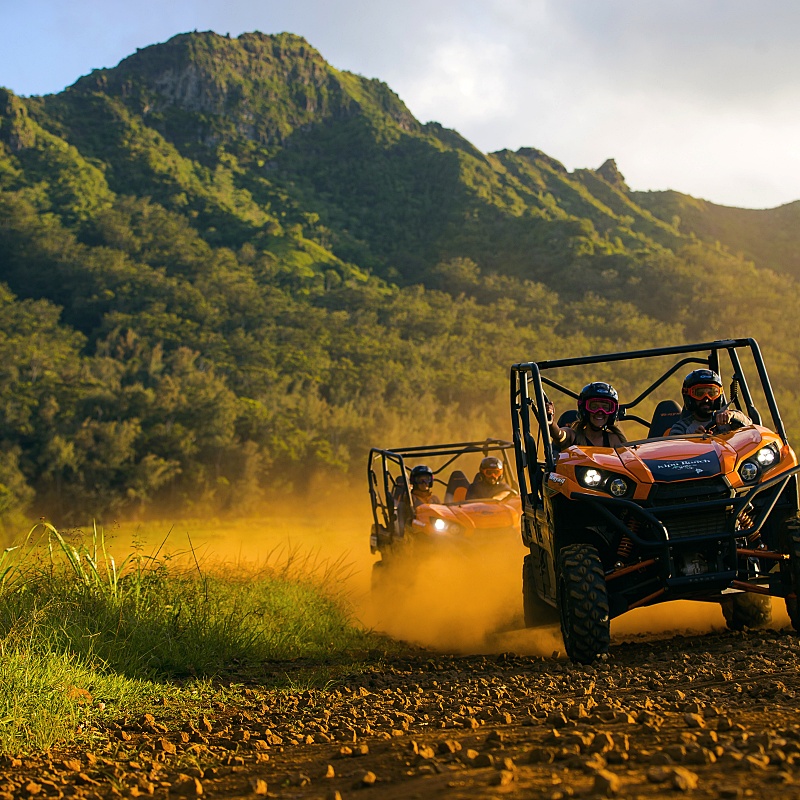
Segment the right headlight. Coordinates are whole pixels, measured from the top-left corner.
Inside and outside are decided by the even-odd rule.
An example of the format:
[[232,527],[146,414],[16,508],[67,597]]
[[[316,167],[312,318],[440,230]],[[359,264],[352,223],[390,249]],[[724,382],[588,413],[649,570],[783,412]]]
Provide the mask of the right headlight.
[[768,468],[778,461],[780,458],[780,453],[776,444],[771,442],[770,444],[760,449],[756,454],[755,459],[762,468]]

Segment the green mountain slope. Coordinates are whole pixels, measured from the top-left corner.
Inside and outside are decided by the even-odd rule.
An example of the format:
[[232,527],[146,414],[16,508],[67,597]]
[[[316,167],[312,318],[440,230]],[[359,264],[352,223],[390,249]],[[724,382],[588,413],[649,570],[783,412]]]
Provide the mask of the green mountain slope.
[[772,209],[742,209],[718,205],[673,191],[659,192],[636,192],[631,195],[639,205],[650,210],[654,215],[666,221],[685,234],[692,234],[709,243],[720,243],[732,252],[754,262],[759,266],[790,274],[795,278],[800,277],[800,201],[791,203]]
[[[789,426],[799,423],[793,382],[799,356],[774,309],[799,295],[792,261],[762,267],[761,256],[741,258],[731,237],[706,245],[709,215],[670,214],[652,197],[630,192],[614,162],[572,173],[535,148],[486,154],[438,123],[420,124],[386,84],[336,70],[300,37],[195,33],[138,51],[113,69],[95,71],[58,95],[23,99],[0,89],[0,345],[13,354],[0,385],[0,518],[27,507],[52,516],[144,512],[182,507],[243,511],[278,493],[323,491],[333,476],[360,479],[368,447],[507,434],[506,373],[512,361],[718,336],[757,335],[771,352]],[[635,375],[620,373],[614,380],[622,392]],[[751,251],[760,242],[756,222],[750,228]],[[780,229],[778,216],[759,217]]]

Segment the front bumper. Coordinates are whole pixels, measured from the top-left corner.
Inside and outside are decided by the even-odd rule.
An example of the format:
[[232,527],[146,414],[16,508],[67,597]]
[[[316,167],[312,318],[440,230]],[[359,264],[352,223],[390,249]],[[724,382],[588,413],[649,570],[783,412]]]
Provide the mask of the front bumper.
[[[636,569],[636,562],[607,573],[607,582],[618,581],[611,589],[625,596],[620,613],[647,600],[702,598],[716,595],[730,589],[747,590],[752,583],[752,591],[784,597],[787,591],[779,573],[766,574],[785,556],[774,549],[762,555],[769,564],[769,569],[763,569],[753,551],[742,547],[742,543],[756,539],[800,469],[799,464],[737,495],[694,502],[645,506],[630,500],[571,492],[570,499],[587,505],[593,517],[601,521],[617,542],[625,537],[634,543],[641,568]],[[792,513],[797,511],[795,502]]]

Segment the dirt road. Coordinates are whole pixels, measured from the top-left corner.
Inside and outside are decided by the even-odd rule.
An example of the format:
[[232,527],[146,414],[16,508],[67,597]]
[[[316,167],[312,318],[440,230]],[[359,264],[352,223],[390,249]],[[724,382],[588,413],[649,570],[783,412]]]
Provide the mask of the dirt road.
[[46,758],[6,759],[0,774],[0,797],[61,797],[174,796],[316,798],[559,798],[582,796],[662,797],[685,793],[697,798],[775,797],[800,799],[800,713],[798,709],[800,641],[787,630],[724,632],[615,644],[607,661],[585,668],[547,656],[453,656],[424,651],[368,669],[334,690],[271,694],[252,682],[236,705],[216,704],[203,719],[181,719],[180,709],[164,707],[163,714],[116,721],[91,751],[51,753]]

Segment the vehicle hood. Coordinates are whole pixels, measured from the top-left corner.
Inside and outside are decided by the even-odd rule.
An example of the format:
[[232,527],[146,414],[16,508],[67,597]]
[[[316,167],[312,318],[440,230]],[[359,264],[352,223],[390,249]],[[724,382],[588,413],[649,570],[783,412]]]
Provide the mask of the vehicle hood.
[[625,469],[642,481],[666,482],[707,477],[728,473],[734,469],[740,453],[750,449],[761,441],[760,432],[752,429],[743,429],[723,437],[717,437],[662,439],[637,443],[617,450],[616,454]]
[[518,496],[501,501],[485,500],[465,502],[450,505],[436,504],[420,506],[417,510],[417,516],[420,521],[437,517],[458,524],[467,531],[471,530],[496,529],[518,527],[521,514],[521,502]]

